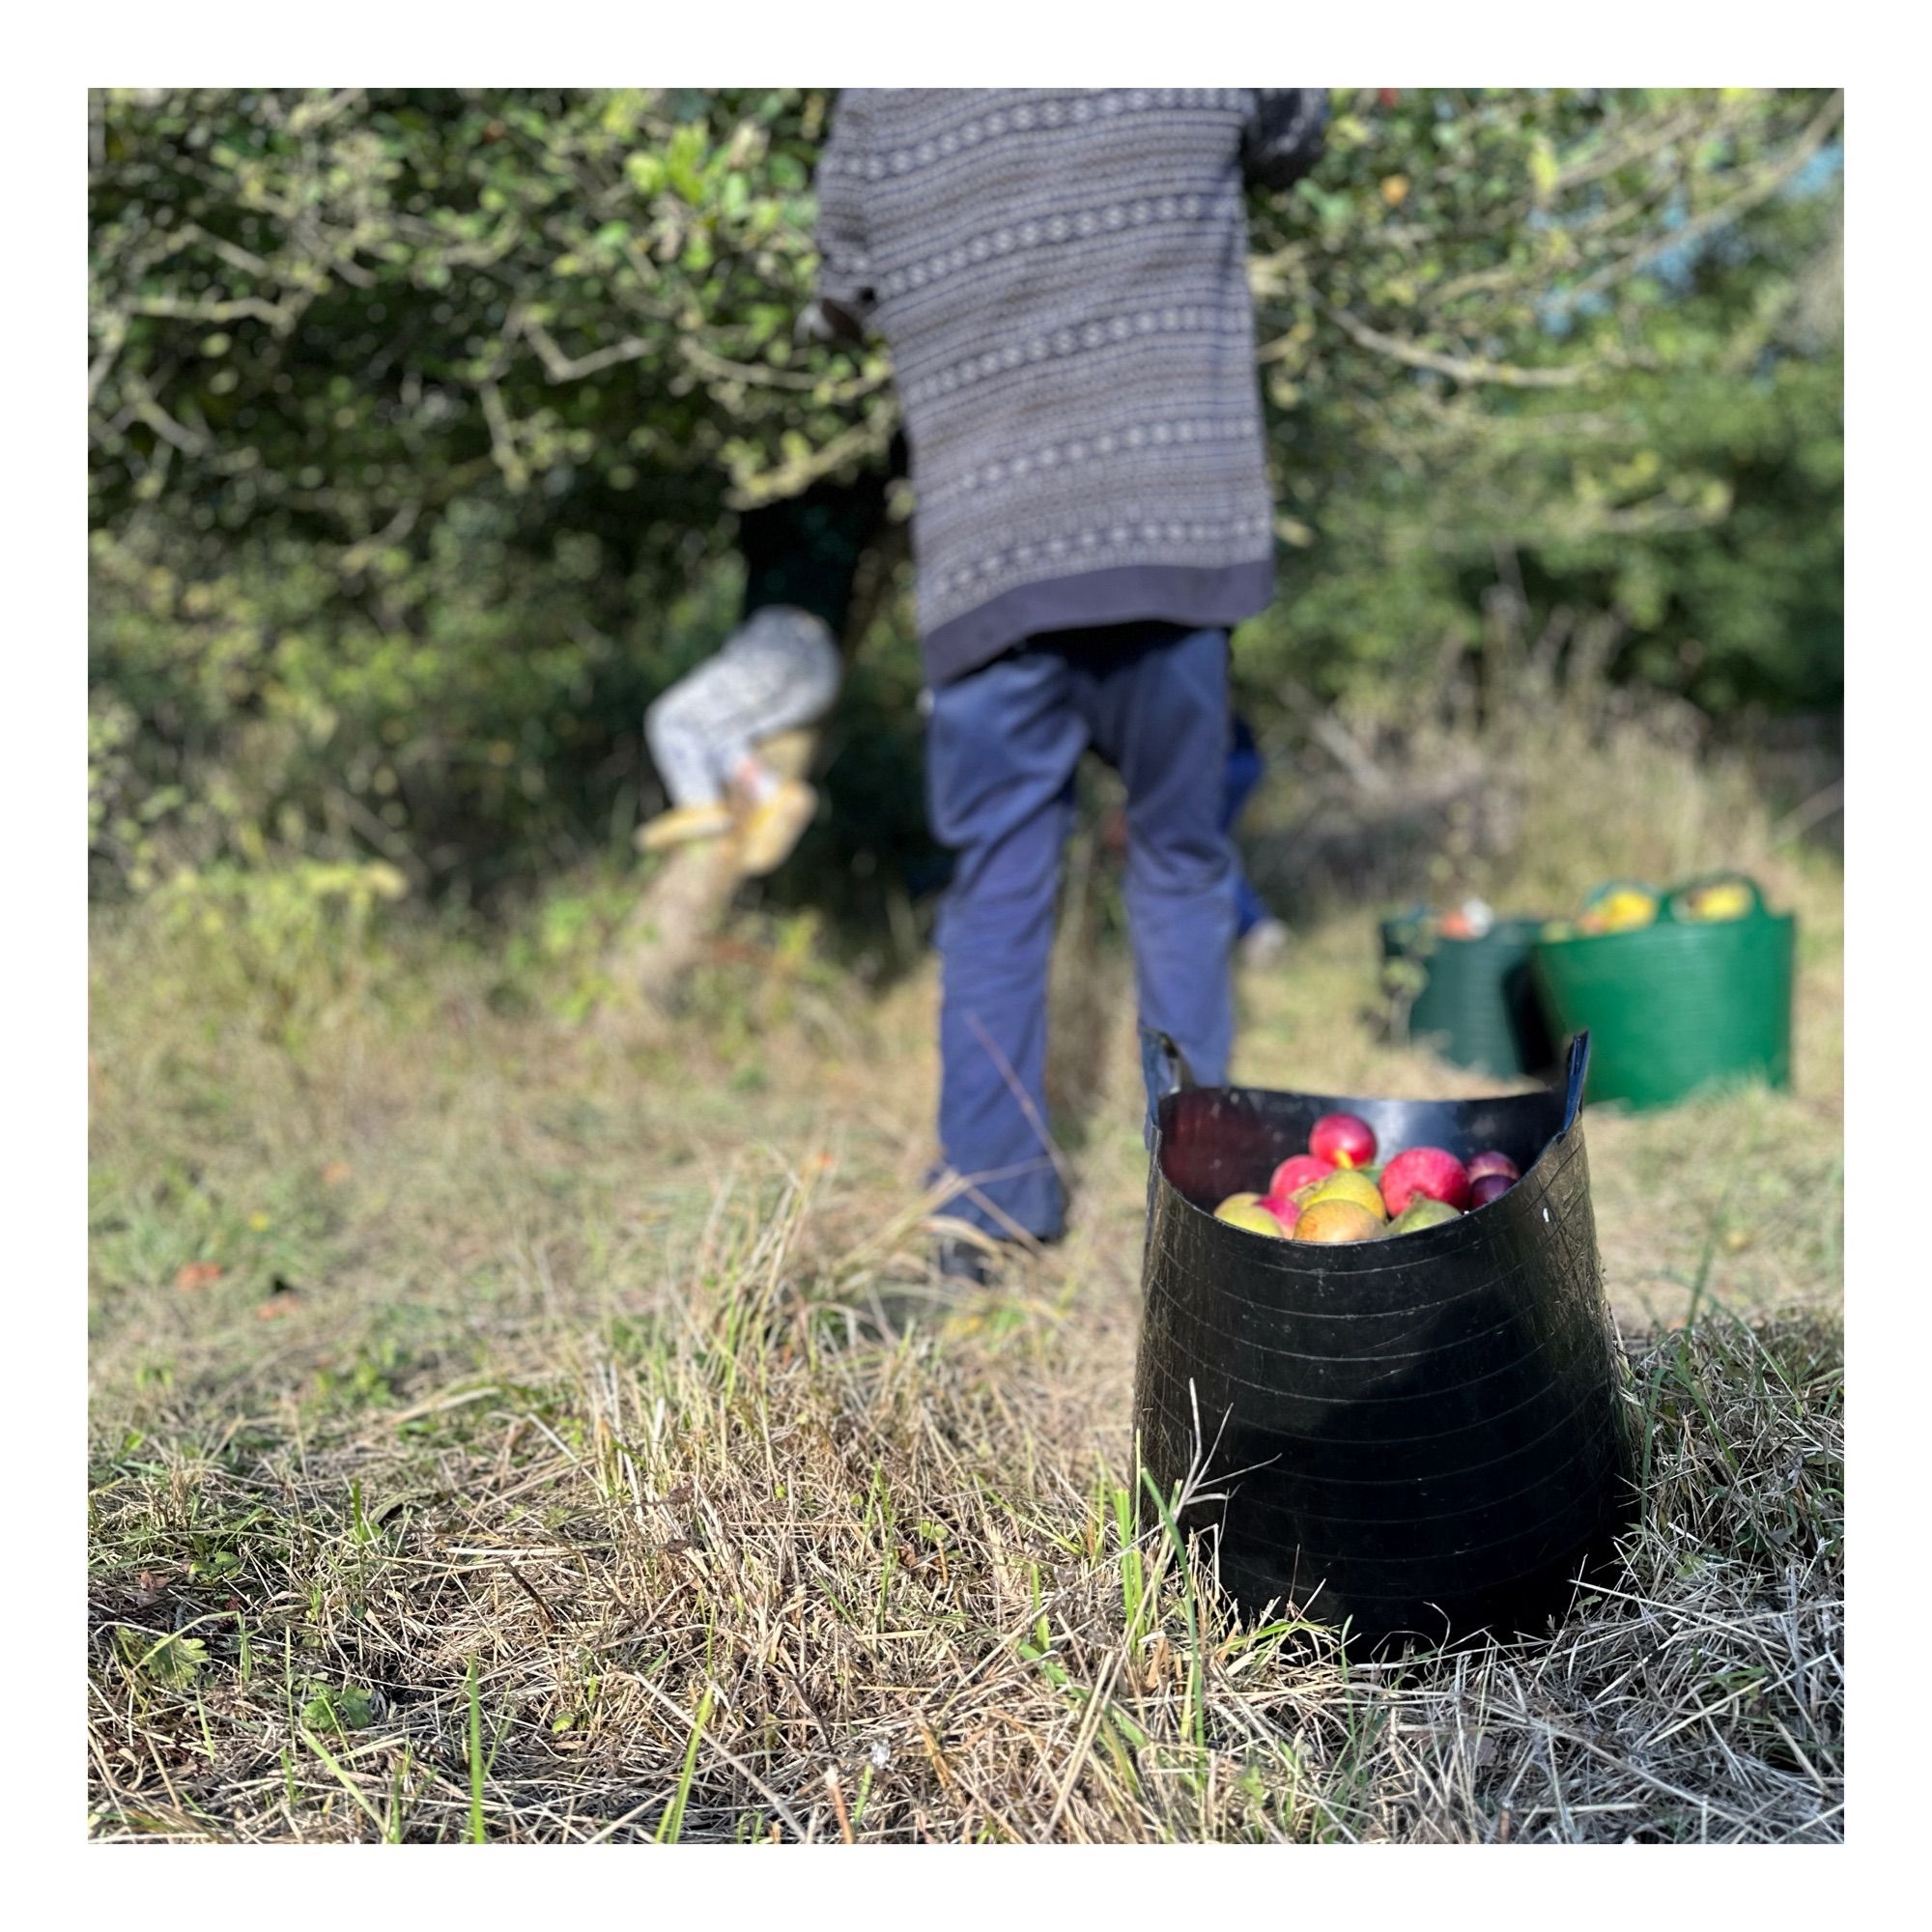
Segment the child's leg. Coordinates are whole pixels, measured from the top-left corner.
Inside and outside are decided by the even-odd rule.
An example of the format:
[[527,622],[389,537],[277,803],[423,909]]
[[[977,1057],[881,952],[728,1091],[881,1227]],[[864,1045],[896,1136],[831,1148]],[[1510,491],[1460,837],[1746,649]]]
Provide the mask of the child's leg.
[[809,613],[790,607],[769,607],[754,613],[721,655],[721,668],[728,666],[736,681],[736,707],[722,718],[718,753],[733,794],[741,802],[740,859],[747,875],[761,876],[773,870],[789,855],[815,814],[817,793],[802,778],[781,772],[763,756],[760,748],[821,719],[836,700],[841,668],[830,628]]
[[674,808],[696,808],[722,804],[724,778],[716,765],[705,718],[700,671],[673,686],[650,705],[645,716],[645,733],[654,763]]
[[819,619],[793,607],[774,606],[756,611],[724,646],[714,663],[716,674],[709,687],[710,722],[719,768],[751,804],[762,803],[783,781],[759,755],[756,748],[767,740],[816,722],[830,710],[838,691],[841,665],[830,629]]
[[647,850],[730,829],[727,789],[742,810],[740,856],[747,872],[756,876],[772,869],[788,854],[813,814],[815,795],[808,784],[774,770],[758,753],[758,745],[822,716],[836,697],[840,670],[836,644],[823,621],[789,607],[771,607],[754,613],[715,655],[656,702],[647,718],[647,733],[662,776],[678,809],[644,828],[639,837]]

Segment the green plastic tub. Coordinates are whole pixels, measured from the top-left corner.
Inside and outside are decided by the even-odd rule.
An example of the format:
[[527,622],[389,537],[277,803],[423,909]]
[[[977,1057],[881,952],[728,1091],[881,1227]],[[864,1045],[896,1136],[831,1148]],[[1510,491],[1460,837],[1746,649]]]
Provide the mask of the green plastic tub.
[[[1594,1101],[1621,1101],[1637,1110],[1667,1106],[1699,1092],[1756,1080],[1782,1089],[1790,1085],[1795,927],[1793,916],[1770,913],[1755,881],[1724,875],[1690,882],[1663,895],[1656,923],[1625,931],[1541,941],[1533,948],[1533,974],[1557,1037],[1587,1030],[1592,1041],[1587,1096]],[[1699,923],[1674,916],[1679,896],[1700,886],[1733,880],[1749,890],[1750,909],[1742,919]]]
[[1542,1073],[1554,1064],[1554,1048],[1532,982],[1531,954],[1545,922],[1528,919],[1498,919],[1483,937],[1468,939],[1446,938],[1432,932],[1426,911],[1416,910],[1382,921],[1380,930],[1384,965],[1408,961],[1427,975],[1407,1011],[1407,1036],[1454,1065],[1502,1077]]

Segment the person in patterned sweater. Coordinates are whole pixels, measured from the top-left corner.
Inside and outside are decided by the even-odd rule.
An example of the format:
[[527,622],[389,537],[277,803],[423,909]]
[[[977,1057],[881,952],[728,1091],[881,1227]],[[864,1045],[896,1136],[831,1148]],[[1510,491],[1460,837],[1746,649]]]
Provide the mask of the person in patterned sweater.
[[873,328],[889,346],[910,450],[918,613],[928,692],[927,799],[934,834],[956,857],[937,928],[942,974],[939,1136],[945,1216],[980,1237],[941,1241],[940,1271],[984,1279],[986,1240],[1051,1240],[1064,1231],[1065,1200],[1044,1116],[1046,993],[1056,891],[1078,758],[1091,748],[1119,770],[1127,790],[1127,897],[1142,1021],[1173,1037],[1200,1081],[1223,1081],[1232,1041],[1236,872],[1222,818],[1229,748],[1228,629],[1270,601],[1273,542],[1246,261],[1245,187],[1292,184],[1320,155],[1325,91],[1159,88],[1086,90],[846,90],[838,98],[818,169],[820,280],[804,330],[851,340]]

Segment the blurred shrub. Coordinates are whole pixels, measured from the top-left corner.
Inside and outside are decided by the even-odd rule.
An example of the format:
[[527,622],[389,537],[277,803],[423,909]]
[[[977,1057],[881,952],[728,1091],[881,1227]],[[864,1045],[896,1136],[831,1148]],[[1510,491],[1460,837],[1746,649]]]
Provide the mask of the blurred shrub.
[[304,1029],[347,999],[363,993],[387,960],[375,943],[380,913],[408,890],[400,870],[382,861],[333,862],[298,859],[267,868],[220,863],[204,871],[177,869],[150,903],[174,960],[191,963],[197,983],[227,990],[237,1010],[249,1010],[265,1031],[292,1046]]
[[702,566],[683,594],[665,600],[656,582],[639,582],[611,626],[573,566],[567,530],[547,556],[507,542],[488,499],[452,512],[413,558],[399,559],[374,606],[343,593],[313,549],[284,536],[248,538],[190,576],[154,525],[95,535],[90,791],[96,879],[146,889],[173,868],[225,858],[258,865],[271,853],[380,853],[418,887],[453,883],[471,893],[607,839],[627,839],[643,782],[640,715],[654,694],[716,644],[736,611],[736,582],[728,557]]
[[1586,672],[1661,687],[1719,714],[1746,703],[1830,708],[1842,695],[1841,99],[1821,90],[1354,90],[1339,97],[1325,162],[1293,196],[1255,205],[1264,395],[1272,412],[1285,594],[1242,639],[1257,705],[1286,671],[1327,698],[1347,694],[1395,719],[1433,703],[1461,663],[1486,651],[1485,595],[1497,586],[1522,605],[1551,657],[1588,643]]
[[[738,611],[737,514],[884,459],[896,420],[885,355],[796,348],[790,324],[812,279],[810,170],[830,99],[825,90],[103,90],[91,97],[90,401],[92,557],[90,837],[96,889],[145,891],[182,867],[375,857],[420,889],[475,901],[593,852],[618,857],[651,786],[639,723],[651,695],[721,639]],[[1838,99],[1818,90],[1338,91],[1329,155],[1312,182],[1253,207],[1261,351],[1281,511],[1283,598],[1239,639],[1236,672],[1257,724],[1278,740],[1342,699],[1358,714],[1426,724],[1483,661],[1500,590],[1549,662],[1681,694],[1703,707],[1833,704],[1841,679]],[[835,810],[776,894],[830,890],[875,913],[920,858],[915,659],[902,602],[875,622],[826,787]],[[1509,706],[1507,685],[1476,679],[1489,708]]]

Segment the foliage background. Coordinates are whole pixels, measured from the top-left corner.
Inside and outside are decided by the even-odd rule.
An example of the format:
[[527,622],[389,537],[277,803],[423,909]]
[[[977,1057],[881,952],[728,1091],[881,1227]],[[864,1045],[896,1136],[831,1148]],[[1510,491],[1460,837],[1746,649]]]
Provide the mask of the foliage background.
[[[734,521],[749,508],[883,463],[896,420],[885,356],[795,347],[790,327],[812,283],[810,169],[831,98],[822,90],[103,90],[90,99],[91,869],[98,894],[220,893],[269,871],[351,907],[409,890],[484,907],[594,855],[618,856],[655,793],[639,731],[648,698],[723,637],[738,611]],[[1280,514],[1281,597],[1236,639],[1237,681],[1265,746],[1292,754],[1313,737],[1397,749],[1419,729],[1504,722],[1526,683],[1641,687],[1747,733],[1773,714],[1831,714],[1841,700],[1842,100],[1821,90],[1336,91],[1329,153],[1311,182],[1253,204],[1254,271]],[[920,877],[916,654],[902,596],[873,621],[833,739],[832,813],[793,892]]]

